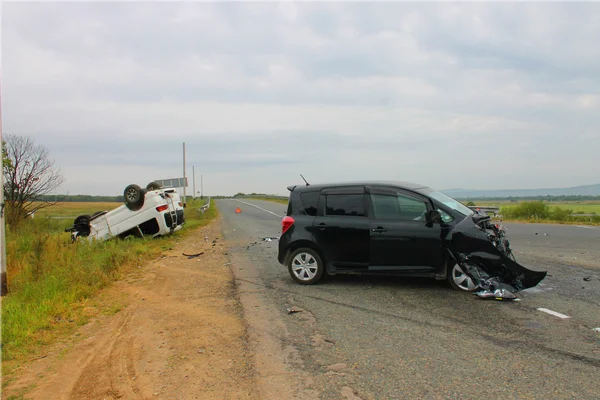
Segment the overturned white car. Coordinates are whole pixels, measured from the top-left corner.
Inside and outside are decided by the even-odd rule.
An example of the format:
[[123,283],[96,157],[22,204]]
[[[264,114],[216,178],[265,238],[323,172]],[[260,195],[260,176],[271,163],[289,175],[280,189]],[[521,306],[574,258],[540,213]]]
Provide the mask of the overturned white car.
[[87,237],[91,239],[105,240],[115,237],[124,238],[129,236],[142,237],[148,236],[155,237],[170,234],[181,229],[185,223],[183,204],[179,195],[174,188],[163,188],[155,182],[151,182],[143,189],[137,185],[133,184],[127,186],[124,191],[125,204],[110,211],[100,211],[90,215],[81,215],[76,218],[72,227],[65,230],[70,233],[73,241],[81,237]]

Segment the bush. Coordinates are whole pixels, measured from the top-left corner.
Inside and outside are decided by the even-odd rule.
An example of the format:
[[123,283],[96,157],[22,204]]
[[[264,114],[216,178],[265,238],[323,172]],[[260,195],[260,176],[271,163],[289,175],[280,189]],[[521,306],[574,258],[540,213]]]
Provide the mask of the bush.
[[571,218],[572,210],[568,209],[563,209],[559,207],[554,207],[554,208],[551,212],[550,216],[552,220],[559,221],[567,221],[573,219]]
[[522,202],[517,206],[506,207],[502,207],[501,213],[509,218],[539,219],[546,219],[551,215],[550,210],[547,204],[542,201],[532,201],[530,202]]

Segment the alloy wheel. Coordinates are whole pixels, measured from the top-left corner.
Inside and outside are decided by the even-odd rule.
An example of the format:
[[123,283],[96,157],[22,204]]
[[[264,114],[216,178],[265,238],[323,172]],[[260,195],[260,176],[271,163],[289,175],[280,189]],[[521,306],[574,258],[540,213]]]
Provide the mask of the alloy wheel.
[[477,287],[472,278],[467,275],[457,263],[452,270],[452,279],[456,286],[460,289],[466,291],[474,291]]
[[319,266],[317,261],[314,256],[308,253],[298,253],[294,258],[292,262],[292,270],[295,276],[300,280],[304,281],[308,281],[314,278],[317,274]]

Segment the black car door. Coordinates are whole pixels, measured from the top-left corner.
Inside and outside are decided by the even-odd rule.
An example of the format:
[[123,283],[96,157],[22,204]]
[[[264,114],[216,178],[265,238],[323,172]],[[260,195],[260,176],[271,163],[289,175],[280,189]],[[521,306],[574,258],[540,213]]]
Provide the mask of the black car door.
[[339,269],[367,269],[369,260],[370,237],[369,232],[369,220],[366,212],[367,204],[364,186],[322,189],[318,214],[313,223],[313,233],[315,241],[323,250],[328,264]]
[[429,224],[426,219],[427,210],[432,209],[431,203],[424,197],[400,190],[383,188],[369,188],[368,198],[370,206],[370,262],[369,270],[376,271],[403,271],[407,273],[434,272],[439,270],[443,261],[443,251],[440,224]]

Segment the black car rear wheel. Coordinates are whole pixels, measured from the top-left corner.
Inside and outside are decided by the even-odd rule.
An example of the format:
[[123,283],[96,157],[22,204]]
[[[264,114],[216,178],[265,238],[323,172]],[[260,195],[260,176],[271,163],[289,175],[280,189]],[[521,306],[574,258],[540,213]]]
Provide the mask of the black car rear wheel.
[[288,269],[291,276],[295,281],[301,284],[315,284],[322,278],[324,271],[324,267],[321,256],[314,250],[309,248],[301,248],[294,251],[289,258]]

